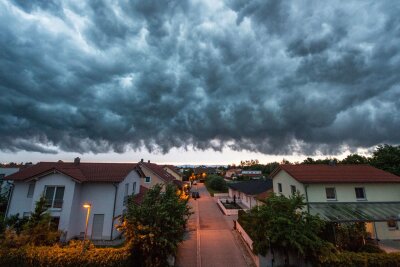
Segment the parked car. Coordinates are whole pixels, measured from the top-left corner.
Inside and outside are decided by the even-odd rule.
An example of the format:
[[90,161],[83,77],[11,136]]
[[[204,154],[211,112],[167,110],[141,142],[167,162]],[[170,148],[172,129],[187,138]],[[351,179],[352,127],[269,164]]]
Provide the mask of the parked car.
[[199,192],[195,191],[196,192],[192,192],[192,198],[197,199],[195,198],[200,198],[200,196]]

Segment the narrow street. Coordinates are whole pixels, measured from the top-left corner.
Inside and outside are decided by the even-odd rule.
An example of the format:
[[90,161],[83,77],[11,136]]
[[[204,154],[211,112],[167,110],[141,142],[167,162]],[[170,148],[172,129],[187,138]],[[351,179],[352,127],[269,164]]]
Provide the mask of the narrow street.
[[199,184],[193,187],[193,191],[198,190],[200,193],[200,198],[196,200],[191,199],[190,204],[194,212],[189,221],[188,228],[189,230],[184,242],[179,246],[176,262],[176,267],[217,267],[221,266],[238,267],[247,267],[246,261],[242,251],[239,246],[241,245],[235,238],[232,232],[233,226],[232,217],[224,216],[217,206],[216,202],[209,194],[204,184]]

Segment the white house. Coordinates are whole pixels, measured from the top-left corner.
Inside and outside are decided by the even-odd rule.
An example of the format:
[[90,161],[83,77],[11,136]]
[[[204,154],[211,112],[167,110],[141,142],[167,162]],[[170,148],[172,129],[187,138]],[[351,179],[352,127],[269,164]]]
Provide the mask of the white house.
[[318,214],[324,219],[330,221],[339,223],[352,222],[365,222],[367,230],[373,238],[384,240],[396,239],[400,239],[400,231],[398,225],[400,218],[400,177],[368,165],[303,165],[282,165],[275,169],[271,175],[273,182],[273,189],[275,193],[282,194],[288,197],[296,192],[305,196],[308,211],[312,214]]
[[6,215],[7,217],[18,213],[20,217],[27,216],[34,210],[35,206],[41,195],[45,196],[48,202],[49,211],[55,223],[59,223],[57,228],[65,232],[64,238],[68,240],[74,237],[80,237],[84,234],[87,211],[82,205],[88,202],[91,206],[88,228],[88,237],[96,240],[111,240],[116,238],[119,234],[115,228],[116,220],[123,213],[126,206],[127,196],[141,193],[143,176],[138,168],[138,164],[130,163],[81,163],[78,158],[73,162],[41,162],[4,178],[14,182]]
[[255,180],[245,181],[234,183],[228,184],[229,190],[229,196],[231,199],[234,198],[240,203],[244,205],[247,208],[251,208],[255,206],[260,205],[260,197],[261,195],[264,199],[270,191],[271,193],[273,189],[273,184],[271,179],[267,179],[266,181],[262,180]]

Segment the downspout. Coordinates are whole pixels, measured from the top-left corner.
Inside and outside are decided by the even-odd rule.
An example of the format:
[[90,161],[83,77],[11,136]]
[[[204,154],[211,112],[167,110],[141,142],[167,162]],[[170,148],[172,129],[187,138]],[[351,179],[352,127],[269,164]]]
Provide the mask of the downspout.
[[111,242],[113,240],[113,236],[114,222],[115,213],[116,203],[117,196],[118,184],[114,183],[113,182],[113,186],[115,187],[115,194],[114,198],[113,213],[112,217],[111,230],[110,238]]
[[308,189],[308,184],[306,184],[304,185],[305,191],[306,203],[307,207],[307,211],[309,214],[310,210],[309,207],[308,194],[307,187]]
[[8,201],[6,211],[4,218],[4,220],[8,217],[9,207],[10,209],[11,199],[13,194],[14,188],[15,185],[13,183],[9,185],[11,186],[10,189],[8,199]]

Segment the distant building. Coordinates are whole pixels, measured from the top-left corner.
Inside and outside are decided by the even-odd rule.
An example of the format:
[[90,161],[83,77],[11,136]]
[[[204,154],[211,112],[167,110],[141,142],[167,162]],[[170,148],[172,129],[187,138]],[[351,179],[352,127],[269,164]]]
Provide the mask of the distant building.
[[18,172],[20,168],[14,167],[0,167],[0,185],[1,183],[0,190],[0,195],[7,195],[8,192],[11,186],[11,182],[6,180],[4,180],[4,178],[14,173]]
[[236,179],[236,177],[240,175],[242,171],[242,169],[230,169],[226,171],[225,176],[226,179]]
[[182,180],[182,176],[181,172],[177,169],[178,168],[172,165],[165,165],[164,164],[163,169],[171,175],[177,180],[183,181]]
[[271,179],[267,179],[266,181],[260,180],[255,180],[245,181],[234,183],[228,184],[229,190],[229,198],[232,199],[234,198],[239,201],[245,206],[250,209],[263,203],[262,200],[269,196],[268,194],[273,192],[273,183]]
[[253,179],[258,179],[263,178],[262,171],[260,170],[242,170],[240,174],[240,176],[244,176],[249,177]]
[[328,221],[339,223],[354,222],[361,222],[365,223],[366,227],[372,238],[385,240],[386,239],[396,240],[400,239],[400,232],[398,223],[400,219],[400,177],[368,165],[324,165],[320,164],[310,165],[303,164],[301,165],[281,165],[271,173],[273,181],[274,192],[288,197],[297,192],[303,195],[306,199],[308,211],[312,214],[318,214],[322,218]]

